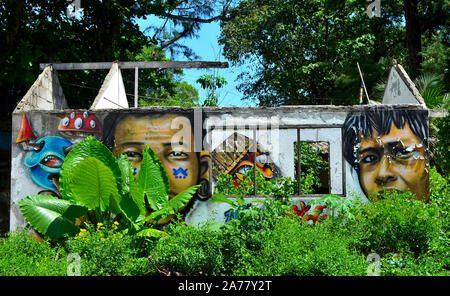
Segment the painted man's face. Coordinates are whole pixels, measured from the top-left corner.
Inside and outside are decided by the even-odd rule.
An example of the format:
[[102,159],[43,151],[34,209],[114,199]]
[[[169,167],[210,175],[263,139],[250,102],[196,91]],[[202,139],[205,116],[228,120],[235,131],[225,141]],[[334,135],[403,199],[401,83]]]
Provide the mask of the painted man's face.
[[[174,115],[166,115],[152,118],[151,116],[139,117],[128,116],[117,125],[115,135],[115,141],[113,149],[113,155],[125,154],[131,162],[136,173],[137,174],[141,165],[143,156],[142,152],[145,146],[151,148],[162,163],[166,171],[170,184],[170,198],[194,185],[198,184],[199,176],[199,160],[197,155],[194,151],[194,145],[192,129],[180,126],[180,128],[172,128],[172,122],[178,116]],[[183,142],[178,141],[172,142],[174,138],[183,140]]]
[[426,152],[426,148],[420,139],[413,133],[408,124],[405,125],[403,129],[398,129],[393,123],[388,135],[380,135],[375,129],[372,138],[360,138],[361,145],[358,152],[358,157],[360,168],[360,183],[362,187],[369,199],[377,193],[384,191],[394,190],[402,192],[411,191],[419,200],[428,201],[429,184]]

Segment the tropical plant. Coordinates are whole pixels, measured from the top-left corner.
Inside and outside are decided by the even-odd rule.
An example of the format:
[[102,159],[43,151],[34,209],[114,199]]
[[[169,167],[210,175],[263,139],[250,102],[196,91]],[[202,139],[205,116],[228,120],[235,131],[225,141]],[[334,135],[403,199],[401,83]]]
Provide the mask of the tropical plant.
[[196,82],[200,84],[202,88],[206,91],[206,98],[203,104],[203,106],[212,106],[210,107],[218,106],[218,97],[216,91],[221,88],[225,85],[227,84],[227,82],[225,78],[220,76],[205,74],[207,75],[203,75],[199,78],[198,78]]
[[309,202],[309,204],[314,205],[325,205],[329,212],[331,217],[334,217],[346,219],[354,219],[354,215],[351,212],[351,208],[355,205],[355,201],[351,199],[333,194],[323,195],[320,199],[314,199]]
[[[290,177],[278,177],[277,179],[267,180],[259,170],[256,170],[256,193],[259,195],[272,195],[275,197],[284,198],[288,198],[290,195],[298,193],[298,182]],[[231,175],[222,174],[217,178],[216,185],[214,189],[214,194],[233,195],[239,196],[254,195],[254,174],[253,170],[248,170],[243,176],[242,180],[235,178]]]
[[[121,230],[130,233],[136,233],[141,236],[147,236],[164,235],[162,231],[152,228],[147,228],[175,213],[189,201],[199,186],[193,186],[169,200],[169,181],[161,162],[150,148],[146,147],[143,152],[143,161],[136,181],[131,163],[126,156],[120,155],[116,157],[100,142],[92,137],[88,137],[75,146],[67,156],[62,166],[59,178],[61,199],[49,196],[41,195],[29,196],[19,201],[20,208],[27,222],[39,232],[53,238],[58,238],[76,235],[79,231],[79,226],[84,219],[94,224],[101,222],[109,226],[115,221],[121,221]],[[153,212],[146,218],[145,197]]]
[[[269,106],[303,104],[357,104],[361,79],[355,63],[360,63],[369,95],[376,80],[389,71],[392,57],[407,67],[407,71],[413,79],[417,76],[423,58],[427,59],[427,64],[444,65],[442,69],[448,68],[445,49],[448,42],[445,20],[448,9],[448,1],[420,1],[414,5],[414,1],[383,1],[380,17],[369,18],[366,11],[368,4],[365,0],[345,1],[323,0],[319,1],[277,0],[243,0],[231,11],[241,12],[237,17],[221,22],[222,31],[218,42],[223,45],[224,55],[233,65],[245,66],[238,79],[243,82],[237,87],[245,94],[243,99],[255,101],[258,105]],[[432,47],[426,52],[433,53],[422,57],[421,52],[422,38],[424,48],[428,48],[428,44],[437,42],[442,48],[438,56]],[[427,41],[427,36],[435,32],[442,32],[442,38]],[[408,57],[404,52],[408,48]]]

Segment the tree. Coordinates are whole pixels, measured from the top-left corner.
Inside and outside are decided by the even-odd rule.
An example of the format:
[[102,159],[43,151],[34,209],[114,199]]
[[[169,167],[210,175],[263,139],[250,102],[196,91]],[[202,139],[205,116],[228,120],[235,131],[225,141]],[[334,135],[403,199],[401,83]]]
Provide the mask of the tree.
[[200,84],[203,89],[207,91],[205,102],[204,100],[203,106],[218,106],[218,99],[217,90],[221,88],[225,85],[227,84],[227,82],[225,78],[220,76],[205,74],[198,78],[196,82]]
[[[412,61],[416,59],[411,53],[409,66],[403,48],[411,42],[411,52],[417,52],[416,36],[406,38],[406,32],[415,29],[414,16],[421,19],[419,35],[437,32],[443,28],[443,20],[438,18],[444,5],[444,1],[422,1],[418,8],[417,14],[408,14],[408,22],[414,22],[409,30],[405,29],[404,1],[382,2],[381,17],[369,18],[366,12],[368,3],[362,0],[344,1],[316,0],[299,1],[289,0],[251,0],[242,2],[234,9],[244,11],[245,6],[249,9],[229,21],[223,21],[220,43],[224,45],[225,56],[235,64],[249,63],[252,68],[241,74],[240,78],[244,81],[240,86],[246,97],[256,101],[261,105],[273,106],[283,104],[357,104],[360,79],[356,65],[358,61],[363,71],[365,81],[372,96],[372,88],[379,78],[387,75],[391,65],[391,59],[396,59],[408,69],[416,67]],[[434,21],[424,22],[425,17],[429,17]]]
[[[148,60],[156,60],[167,59],[165,54],[179,52],[189,57],[195,56],[189,49],[178,44],[182,38],[194,37],[201,24],[231,17],[228,12],[232,4],[231,0],[218,1],[196,0],[181,1],[167,0],[150,1],[142,0],[103,0],[81,1],[82,11],[78,17],[72,18],[66,15],[68,1],[64,0],[9,0],[0,2],[0,68],[0,96],[8,101],[8,108],[2,108],[2,118],[8,118],[17,103],[25,94],[40,73],[39,63],[74,62],[111,62],[115,60],[129,61],[138,60],[144,56]],[[92,103],[108,71],[60,71],[59,76],[70,108],[88,108]],[[147,90],[171,84],[171,89],[167,90],[173,100],[177,88],[184,88],[176,82],[169,84],[170,80],[178,81],[181,70],[156,71],[141,77],[143,83],[148,82]],[[137,23],[138,18],[144,19],[150,16],[162,17],[165,21],[163,26],[153,26],[155,34],[141,31]],[[123,71],[126,89],[133,89],[134,77],[132,71]],[[152,91],[143,93],[152,95]]]

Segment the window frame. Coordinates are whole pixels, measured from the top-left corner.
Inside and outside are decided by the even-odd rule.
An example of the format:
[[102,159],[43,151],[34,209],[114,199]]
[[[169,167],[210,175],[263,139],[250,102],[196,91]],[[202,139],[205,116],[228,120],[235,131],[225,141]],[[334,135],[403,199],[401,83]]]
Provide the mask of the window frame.
[[[346,173],[345,160],[343,157],[344,147],[343,132],[344,134],[343,124],[297,124],[293,125],[281,125],[276,127],[278,130],[287,129],[296,130],[296,139],[299,144],[300,142],[301,129],[320,129],[333,128],[340,129],[340,139],[341,141],[340,150],[342,157],[341,161],[342,171],[341,177],[339,181],[342,185],[342,193],[338,194],[332,192],[331,167],[331,144],[329,140],[307,141],[301,141],[304,142],[327,142],[329,146],[329,160],[328,164],[329,176],[329,184],[330,194],[342,197],[346,197]],[[301,183],[300,179],[301,173],[301,164],[298,160],[297,167],[298,172],[297,177],[299,194],[292,194],[291,197],[300,200],[308,201],[312,199],[320,199],[324,194],[301,194]],[[253,144],[249,151],[250,152],[256,152],[256,145],[258,142],[257,135],[258,125],[239,125],[237,126],[233,126],[233,130],[252,130],[253,140],[252,138]],[[273,197],[273,195],[257,195],[256,164],[256,156],[253,159],[253,195],[245,195],[245,199],[259,199],[269,197]],[[206,129],[207,134],[211,134],[215,130],[231,130],[224,126],[213,126]],[[209,181],[212,195],[213,193],[213,177],[211,176]],[[297,145],[299,158],[301,155],[301,145]],[[229,198],[236,198],[232,195],[224,195]],[[266,128],[269,132],[272,128],[271,126]],[[213,164],[211,160],[211,167]]]

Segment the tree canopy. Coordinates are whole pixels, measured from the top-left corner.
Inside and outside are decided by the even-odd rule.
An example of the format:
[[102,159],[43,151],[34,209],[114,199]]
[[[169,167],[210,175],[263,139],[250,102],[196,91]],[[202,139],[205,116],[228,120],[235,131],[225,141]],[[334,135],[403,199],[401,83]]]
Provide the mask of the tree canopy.
[[[66,13],[69,2],[65,0],[9,0],[0,2],[0,68],[0,92],[2,99],[8,102],[8,108],[2,108],[2,115],[10,115],[16,104],[25,94],[40,73],[39,63],[76,62],[101,62],[147,60],[168,60],[168,54],[179,53],[190,59],[195,58],[195,54],[188,48],[178,43],[183,38],[194,37],[201,24],[233,18],[228,12],[234,1],[190,0],[186,1],[166,0],[151,1],[139,0],[104,0],[80,1],[81,10],[72,17]],[[154,104],[157,100],[162,104],[193,104],[198,96],[195,89],[180,80],[182,72],[179,68],[172,70],[147,70],[139,75],[140,83],[139,93],[144,95],[143,99],[152,98],[147,104]],[[94,71],[59,71],[59,78],[65,92],[66,98],[71,108],[88,108],[93,101],[107,72],[96,70]],[[137,20],[158,17],[164,20],[163,25],[151,25],[145,30],[139,27]],[[134,71],[124,71],[123,76],[126,89],[134,90]],[[194,97],[186,101],[187,95]]]
[[[360,78],[357,66],[359,62],[372,100],[382,98],[374,97],[374,87],[381,77],[386,77],[393,59],[404,65],[413,78],[417,77],[417,71],[423,69],[435,71],[448,77],[448,68],[445,56],[448,47],[445,13],[448,9],[449,1],[421,1],[417,7],[417,1],[381,1],[381,17],[369,17],[366,10],[369,3],[364,0],[338,1],[322,0],[249,0],[243,1],[235,9],[242,13],[229,21],[223,21],[220,42],[224,47],[224,55],[236,65],[249,65],[247,70],[240,75],[242,83],[239,87],[244,93],[246,98],[254,101],[260,105],[273,106],[284,104],[357,104]],[[425,46],[417,45],[417,37],[425,42]],[[438,62],[432,62],[432,58],[439,58]],[[436,46],[441,52],[433,51]]]

